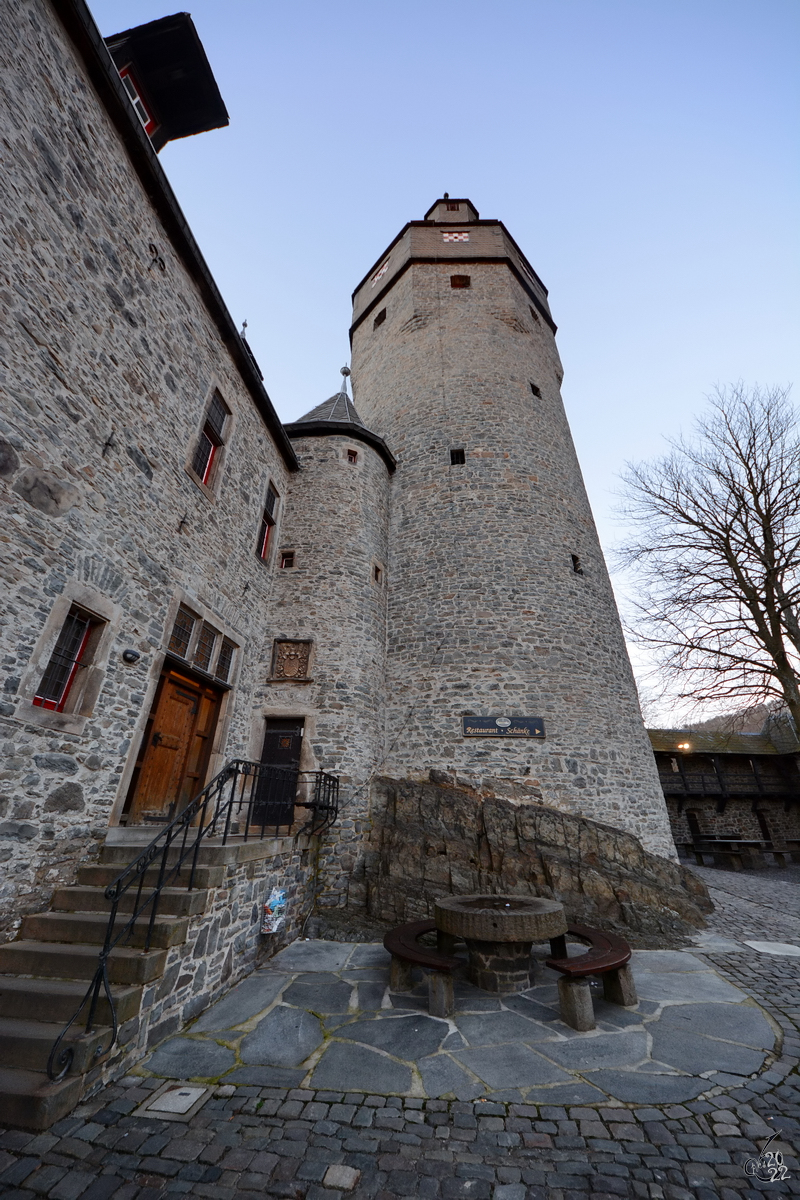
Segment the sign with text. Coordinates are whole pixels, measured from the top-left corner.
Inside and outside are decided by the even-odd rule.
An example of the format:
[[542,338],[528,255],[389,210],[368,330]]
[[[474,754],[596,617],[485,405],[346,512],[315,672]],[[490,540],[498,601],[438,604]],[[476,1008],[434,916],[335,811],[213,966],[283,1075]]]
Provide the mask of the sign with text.
[[491,717],[467,716],[462,718],[463,736],[480,736],[514,738],[545,738],[544,719],[540,717]]

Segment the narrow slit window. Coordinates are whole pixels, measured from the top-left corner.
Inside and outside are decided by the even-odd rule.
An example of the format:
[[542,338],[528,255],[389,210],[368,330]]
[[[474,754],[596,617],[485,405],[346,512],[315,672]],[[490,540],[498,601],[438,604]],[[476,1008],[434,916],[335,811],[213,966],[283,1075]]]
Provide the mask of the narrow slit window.
[[542,394],[541,390],[538,386],[531,382],[530,387],[531,392],[536,399],[541,399]]
[[373,322],[373,329],[376,329],[386,321],[387,310],[384,308],[377,314]]
[[575,554],[571,555],[573,572],[579,575],[583,575],[584,573],[580,557]]
[[468,275],[452,275],[450,278],[450,284],[451,288],[460,289],[471,287],[471,277]]
[[223,637],[217,661],[215,673],[216,678],[223,682],[227,682],[229,680],[235,649],[234,643],[227,638]]
[[295,551],[285,551],[281,553],[280,560],[280,569],[286,569],[293,568],[295,565]]
[[529,309],[534,322],[539,323],[540,318],[533,306],[529,305]]
[[382,568],[376,564],[373,568],[373,579],[375,583],[380,585],[382,583],[383,575]]
[[268,558],[273,529],[275,528],[278,500],[278,495],[273,486],[269,485],[259,533],[259,538],[257,546],[257,554],[264,562]]
[[182,657],[186,658],[193,631],[196,623],[196,617],[186,609],[182,607],[178,611],[168,646],[169,651]]
[[459,465],[465,465],[465,450],[462,448],[454,448],[450,450],[450,464],[454,466]]
[[99,623],[88,614],[73,605],[60,632],[48,664],[42,676],[33,701],[34,705],[57,711],[63,711],[71,688],[80,669],[87,666],[87,648],[92,628]]
[[217,636],[217,632],[208,624],[204,622],[200,631],[194,656],[194,665],[202,671],[209,671]]
[[227,419],[230,413],[219,393],[215,391],[208,409],[202,431],[192,459],[191,468],[204,484],[210,483],[215,462],[224,443],[224,432]]

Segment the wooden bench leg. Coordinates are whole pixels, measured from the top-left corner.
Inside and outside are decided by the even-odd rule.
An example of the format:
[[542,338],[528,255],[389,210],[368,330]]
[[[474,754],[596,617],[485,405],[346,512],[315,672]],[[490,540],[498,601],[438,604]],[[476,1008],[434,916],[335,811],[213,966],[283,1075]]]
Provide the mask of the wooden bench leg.
[[627,964],[619,968],[606,972],[602,975],[604,998],[607,1002],[626,1007],[633,1007],[638,1003],[638,999],[632,972],[630,965]]
[[455,935],[449,934],[438,929],[436,933],[437,948],[441,953],[450,955],[454,954],[455,947],[459,939]]
[[390,990],[394,992],[406,992],[413,990],[412,969],[412,965],[406,961],[394,955],[391,960],[390,971]]
[[562,934],[549,939],[551,953],[551,957],[557,959],[567,957],[567,952],[566,935]]
[[561,1018],[566,1024],[578,1031],[587,1031],[595,1028],[595,1022],[590,987],[587,978],[572,979],[561,975],[558,981],[558,986]]
[[428,978],[428,1007],[430,1015],[438,1017],[447,1017],[454,1011],[454,995],[453,980],[451,974],[438,971],[430,971]]

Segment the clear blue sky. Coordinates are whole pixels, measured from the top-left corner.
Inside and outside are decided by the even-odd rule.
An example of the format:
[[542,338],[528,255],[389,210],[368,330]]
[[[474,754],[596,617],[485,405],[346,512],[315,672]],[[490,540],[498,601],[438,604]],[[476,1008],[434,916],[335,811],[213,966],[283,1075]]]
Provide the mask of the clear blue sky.
[[[190,8],[231,116],[230,128],[169,145],[160,157],[235,320],[249,319],[248,334],[279,415],[292,420],[332,393],[347,355],[351,290],[407,220],[419,218],[442,191],[471,198],[484,217],[503,219],[548,286],[565,373],[563,395],[603,542],[608,547],[620,534],[610,515],[617,476],[625,461],[658,454],[663,437],[688,428],[714,384],[741,379],[766,384],[795,382],[800,402],[800,287],[798,149],[800,98],[800,5],[797,0],[497,0],[493,4],[337,1],[199,0]],[[104,36],[169,13],[169,0],[93,0],[92,9]]]

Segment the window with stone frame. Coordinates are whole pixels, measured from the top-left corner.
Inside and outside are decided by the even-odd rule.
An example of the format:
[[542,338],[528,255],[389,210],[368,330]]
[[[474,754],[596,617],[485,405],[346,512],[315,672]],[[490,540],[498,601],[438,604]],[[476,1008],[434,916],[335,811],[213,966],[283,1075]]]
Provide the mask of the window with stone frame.
[[200,618],[182,604],[176,616],[168,645],[168,652],[181,658],[197,670],[214,677],[222,682],[229,682],[237,645],[223,635],[208,622]]
[[256,551],[259,558],[266,562],[269,556],[273,531],[277,522],[278,503],[279,499],[278,494],[270,483],[267,490],[266,499],[261,521]]
[[290,640],[275,640],[273,646],[273,652],[271,676],[273,680],[305,680],[309,678],[309,669],[312,641]]
[[215,390],[208,408],[201,433],[191,461],[191,469],[203,484],[210,485],[221,450],[225,443],[226,426],[230,411],[217,390]]
[[81,673],[91,664],[104,622],[77,605],[72,605],[60,631],[47,666],[37,686],[32,703],[36,706],[60,712],[68,711],[74,706],[81,692],[80,681]]

